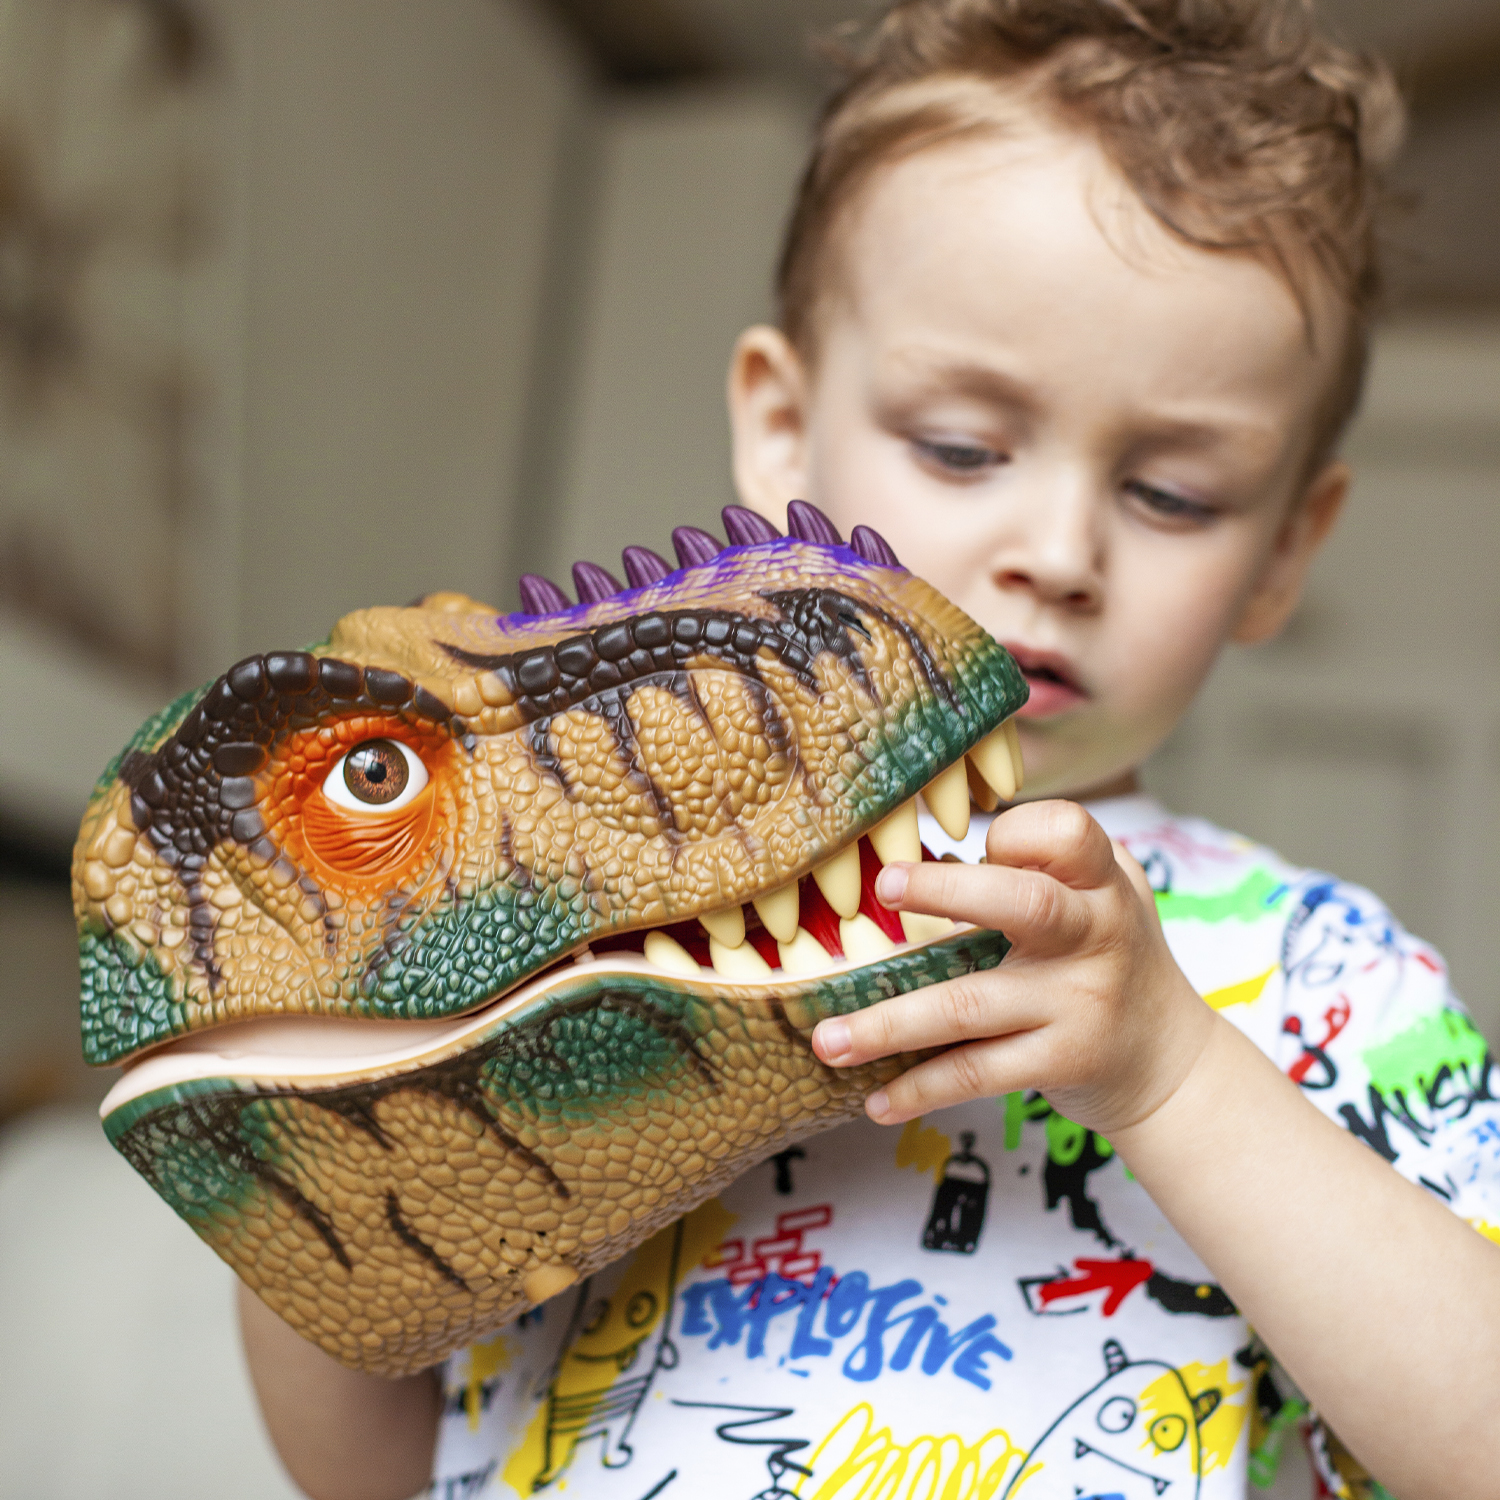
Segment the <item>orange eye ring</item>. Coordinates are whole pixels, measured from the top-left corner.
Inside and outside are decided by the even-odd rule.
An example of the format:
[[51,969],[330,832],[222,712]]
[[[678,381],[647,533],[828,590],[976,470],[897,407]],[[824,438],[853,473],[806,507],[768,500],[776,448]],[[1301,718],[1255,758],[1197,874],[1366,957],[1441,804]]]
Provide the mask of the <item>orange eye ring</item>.
[[341,875],[360,877],[386,876],[418,858],[426,847],[435,801],[430,788],[395,813],[383,817],[349,813],[317,791],[303,805],[302,825],[306,845],[319,861]]

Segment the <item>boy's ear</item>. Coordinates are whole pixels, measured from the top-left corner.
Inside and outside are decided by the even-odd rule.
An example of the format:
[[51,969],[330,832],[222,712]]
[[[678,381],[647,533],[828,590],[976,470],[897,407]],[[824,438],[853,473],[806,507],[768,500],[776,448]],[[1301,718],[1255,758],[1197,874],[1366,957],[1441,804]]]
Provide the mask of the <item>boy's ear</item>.
[[1275,637],[1286,624],[1301,598],[1311,561],[1336,524],[1353,477],[1347,465],[1334,461],[1321,470],[1284,522],[1260,580],[1245,607],[1231,638],[1239,644],[1255,645]]
[[807,496],[806,427],[807,374],[801,357],[780,330],[759,324],[742,333],[736,343],[728,375],[728,401],[732,432],[734,481],[740,502],[778,525],[784,525],[788,501]]

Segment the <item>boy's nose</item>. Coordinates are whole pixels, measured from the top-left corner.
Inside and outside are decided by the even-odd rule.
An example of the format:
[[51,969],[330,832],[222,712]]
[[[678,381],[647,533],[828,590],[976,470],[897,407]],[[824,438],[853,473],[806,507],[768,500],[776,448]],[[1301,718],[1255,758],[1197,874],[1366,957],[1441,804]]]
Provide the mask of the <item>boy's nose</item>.
[[1095,534],[1085,507],[1063,506],[1040,514],[1034,512],[1009,541],[998,549],[992,563],[992,578],[1001,591],[1030,593],[1038,602],[1075,612],[1093,613],[1103,604],[1103,571],[1100,541]]
[[1102,591],[1096,578],[1064,568],[1038,566],[1030,568],[1010,567],[999,570],[995,577],[996,585],[1004,591],[1028,590],[1042,602],[1080,612],[1094,612],[1102,601]]

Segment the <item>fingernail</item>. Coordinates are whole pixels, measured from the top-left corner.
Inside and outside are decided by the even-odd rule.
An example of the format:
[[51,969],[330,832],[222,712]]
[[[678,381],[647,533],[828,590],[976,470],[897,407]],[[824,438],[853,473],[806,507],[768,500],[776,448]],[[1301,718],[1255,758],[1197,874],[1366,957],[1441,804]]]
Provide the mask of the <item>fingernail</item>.
[[868,1115],[877,1122],[883,1120],[890,1112],[890,1101],[888,1095],[884,1090],[880,1090],[868,1097],[866,1103],[866,1110]]
[[820,1054],[826,1062],[835,1063],[847,1056],[851,1049],[851,1034],[847,1023],[839,1018],[822,1021],[817,1028],[817,1041]]
[[908,883],[908,872],[906,866],[894,865],[882,869],[875,883],[875,892],[882,905],[888,908],[895,907],[903,897]]

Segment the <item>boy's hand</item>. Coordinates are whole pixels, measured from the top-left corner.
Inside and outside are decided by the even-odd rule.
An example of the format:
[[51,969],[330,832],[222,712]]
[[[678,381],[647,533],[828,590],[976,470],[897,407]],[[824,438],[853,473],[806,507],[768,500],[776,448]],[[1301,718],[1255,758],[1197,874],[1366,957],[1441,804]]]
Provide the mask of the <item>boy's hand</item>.
[[1014,946],[999,968],[954,979],[818,1025],[813,1050],[829,1066],[850,1067],[896,1053],[941,1047],[951,1049],[910,1070],[866,1101],[871,1118],[892,1125],[965,1100],[1036,1088],[1065,1116],[1105,1135],[1141,1121],[1174,1093],[1208,1042],[1218,1020],[1193,989],[1168,950],[1144,871],[1077,803],[1056,801],[1021,805],[993,820],[987,839],[987,864],[975,867],[953,862],[890,865],[879,876],[876,895],[890,908],[947,917],[1005,933]]

